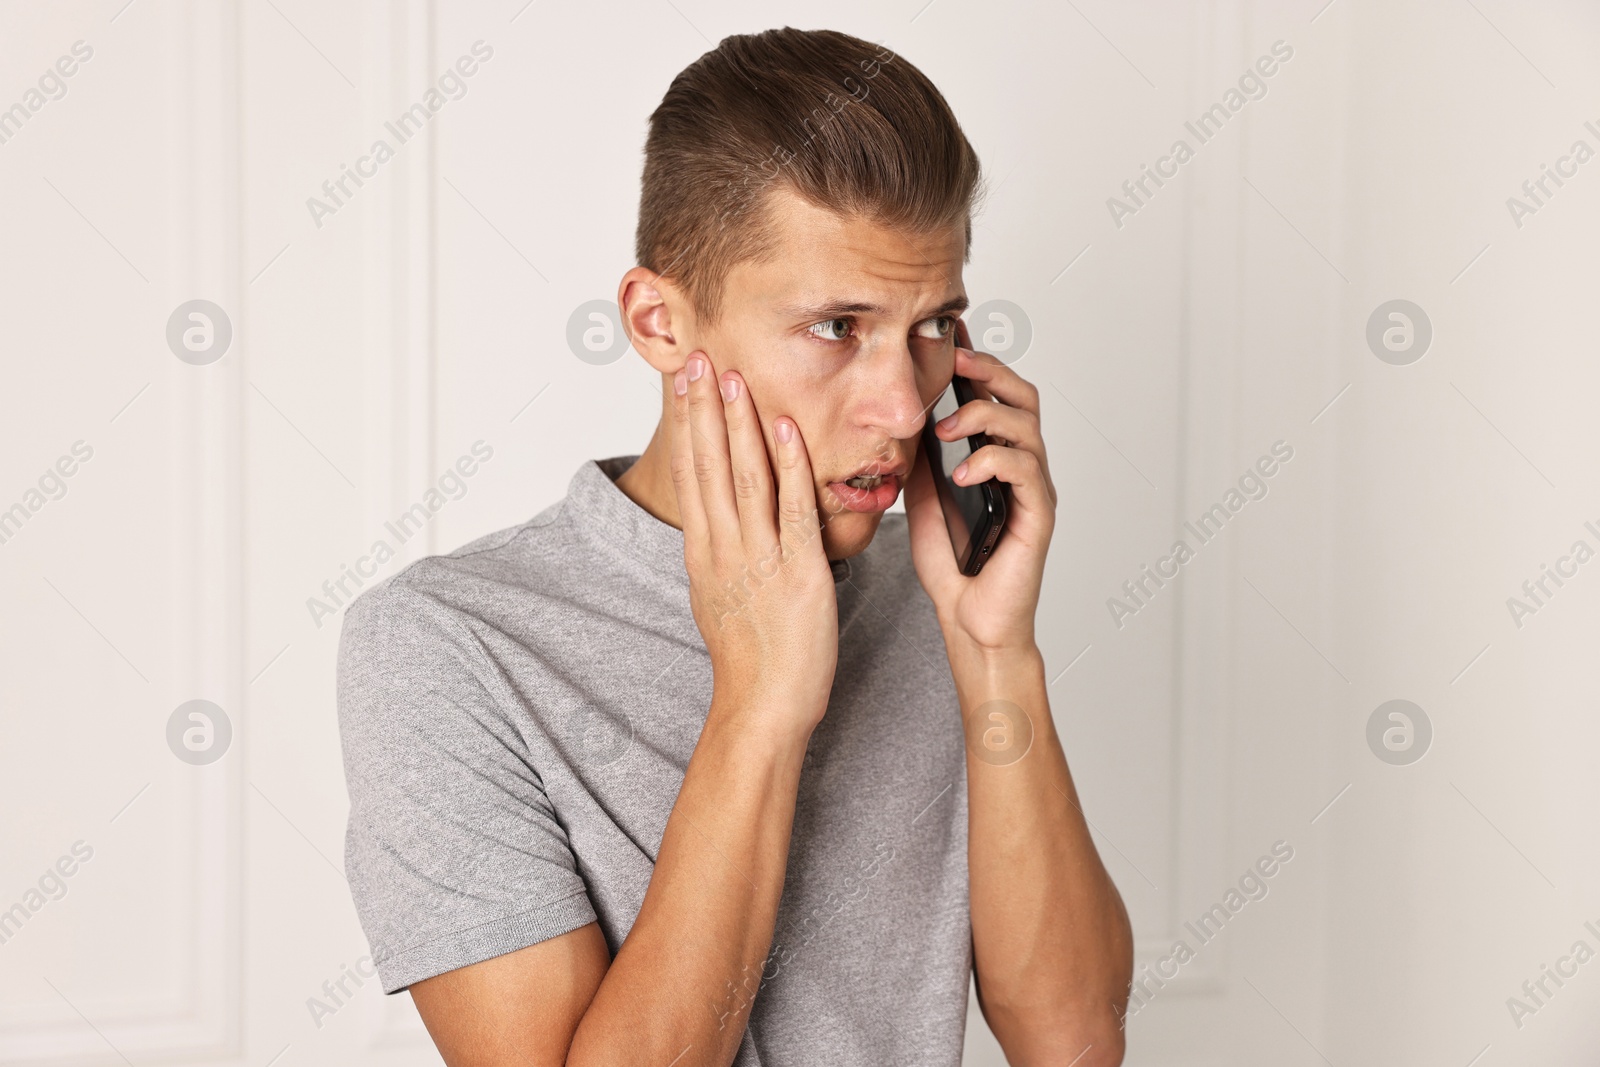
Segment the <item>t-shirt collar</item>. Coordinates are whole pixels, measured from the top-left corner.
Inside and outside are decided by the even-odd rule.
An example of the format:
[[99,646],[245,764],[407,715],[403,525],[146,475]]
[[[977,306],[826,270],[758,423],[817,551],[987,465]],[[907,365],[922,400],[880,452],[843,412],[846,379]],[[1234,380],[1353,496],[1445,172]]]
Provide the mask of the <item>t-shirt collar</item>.
[[656,518],[626,495],[613,481],[638,461],[638,454],[584,461],[569,483],[566,505],[581,531],[602,541],[616,550],[641,560],[652,568],[687,588],[688,578],[684,563],[684,539],[682,531]]

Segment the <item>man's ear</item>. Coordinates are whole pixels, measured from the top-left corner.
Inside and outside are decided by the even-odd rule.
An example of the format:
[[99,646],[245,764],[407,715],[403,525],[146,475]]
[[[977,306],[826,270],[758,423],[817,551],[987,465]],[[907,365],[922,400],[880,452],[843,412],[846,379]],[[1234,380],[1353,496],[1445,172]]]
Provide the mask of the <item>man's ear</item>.
[[692,349],[689,343],[693,335],[693,314],[681,291],[668,279],[645,267],[636,266],[625,273],[619,286],[618,301],[624,326],[634,347],[651,367],[664,374],[673,374],[683,368]]

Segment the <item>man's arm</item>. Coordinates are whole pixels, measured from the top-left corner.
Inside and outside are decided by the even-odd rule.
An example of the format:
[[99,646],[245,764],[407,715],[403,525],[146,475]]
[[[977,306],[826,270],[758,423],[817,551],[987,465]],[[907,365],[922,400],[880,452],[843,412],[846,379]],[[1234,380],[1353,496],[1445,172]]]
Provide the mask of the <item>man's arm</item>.
[[966,729],[969,819],[969,881],[975,966],[981,1009],[1011,1063],[1114,1067],[1123,1057],[1121,1021],[1132,971],[1131,933],[1125,910],[1089,836],[1049,707],[1042,657],[1034,640],[1034,621],[1056,502],[1040,430],[1038,391],[995,358],[958,348],[955,373],[971,379],[985,399],[971,402],[937,427],[938,437],[949,441],[980,432],[1004,441],[976,451],[954,477],[969,486],[997,477],[1011,488],[1007,530],[977,578],[960,575],[925,461],[907,485],[907,505],[917,571],[938,612]]
[[809,461],[793,420],[776,419],[777,492],[759,422],[742,378],[723,390],[703,353],[694,381],[678,372],[672,429],[672,468],[683,525],[691,605],[713,665],[713,700],[669,820],[640,913],[613,961],[595,925],[415,984],[413,999],[450,1067],[491,1067],[641,1063],[727,1067],[737,1053],[771,942],[784,879],[801,766],[810,734],[826,709],[837,657],[837,605],[822,545]]
[[[1121,1024],[1131,972],[1131,931],[1120,896],[1103,867],[1082,814],[1063,750],[1052,724],[1042,658],[1037,653],[1015,657],[977,655],[955,667],[958,693],[968,724],[969,878],[974,948],[980,1003],[986,1019],[1015,1066],[1076,1063],[1077,1067],[1102,1067],[1121,1063],[1124,1044]],[[1025,757],[1007,763],[1006,745],[1019,743],[1023,725],[1004,719],[1019,708],[1033,732]],[[982,733],[991,731],[1003,734],[986,750]]]
[[409,990],[432,1038],[448,1065],[524,1065],[538,1067],[565,1064],[572,1037],[605,975],[611,956],[598,925],[592,922],[576,930],[494,958],[432,977],[412,985]]
[[516,952],[431,978],[412,986],[413,997],[441,1054],[451,1067],[534,1067],[620,1063],[730,1064],[736,1052],[770,944],[785,867],[804,744],[786,745],[739,726],[748,709],[714,703],[670,818],[641,911],[614,963],[596,923]]

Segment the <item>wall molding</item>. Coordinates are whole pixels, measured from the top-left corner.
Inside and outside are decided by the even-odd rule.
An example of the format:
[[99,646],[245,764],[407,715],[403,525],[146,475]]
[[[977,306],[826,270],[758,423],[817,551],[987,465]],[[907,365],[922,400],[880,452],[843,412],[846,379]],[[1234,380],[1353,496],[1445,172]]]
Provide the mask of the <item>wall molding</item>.
[[[437,270],[438,126],[431,125],[386,167],[386,181],[375,184],[362,205],[365,241],[363,310],[365,364],[362,377],[374,387],[365,392],[362,527],[377,530],[411,505],[422,487],[437,477]],[[437,77],[437,21],[433,0],[368,0],[364,13],[366,50],[361,96],[362,127],[376,130],[409,107]],[[408,993],[364,998],[362,1028],[366,1047],[374,1052],[433,1047]],[[424,535],[396,547],[401,559],[389,565],[393,574],[410,561],[438,552],[437,526],[429,523]]]
[[135,993],[112,1001],[72,998],[93,1023],[93,1028],[61,1000],[25,1021],[0,1027],[0,1064],[114,1063],[235,1056],[241,1051],[243,946],[242,811],[248,712],[244,671],[245,330],[241,222],[242,181],[240,4],[151,5],[141,17],[160,20],[167,124],[165,217],[170,221],[164,272],[152,282],[149,299],[160,311],[157,322],[182,301],[203,295],[228,309],[235,329],[234,349],[215,365],[170,367],[163,386],[176,390],[170,407],[182,415],[168,427],[166,487],[171,495],[168,563],[174,576],[172,599],[177,623],[164,673],[154,684],[180,701],[202,696],[220,703],[233,719],[232,751],[214,764],[174,771],[189,811],[183,827],[191,866],[182,871],[192,890],[191,923],[172,934],[184,947],[182,988]]

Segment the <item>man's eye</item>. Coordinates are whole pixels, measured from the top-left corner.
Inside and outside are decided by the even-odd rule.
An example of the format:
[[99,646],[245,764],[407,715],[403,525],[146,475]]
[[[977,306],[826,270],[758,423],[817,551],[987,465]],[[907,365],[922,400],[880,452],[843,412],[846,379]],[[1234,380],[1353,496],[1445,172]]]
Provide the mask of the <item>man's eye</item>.
[[949,336],[954,326],[954,318],[947,316],[940,316],[920,323],[915,329],[917,336],[935,340],[942,340]]
[[834,319],[815,324],[808,328],[814,335],[825,340],[840,341],[847,339],[850,333],[851,321],[847,319]]

